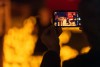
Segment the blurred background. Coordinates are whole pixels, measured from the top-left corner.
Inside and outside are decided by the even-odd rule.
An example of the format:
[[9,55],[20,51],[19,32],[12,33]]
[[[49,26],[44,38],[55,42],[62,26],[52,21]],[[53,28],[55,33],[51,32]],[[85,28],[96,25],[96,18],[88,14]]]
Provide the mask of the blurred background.
[[[40,63],[41,63],[44,52],[48,49],[43,45],[42,46],[41,41],[39,41],[39,36],[41,36],[41,34],[42,33],[38,33],[38,36],[36,30],[35,33],[30,29],[33,29],[36,28],[31,26],[35,26],[34,23],[35,21],[37,24],[36,18],[34,19],[33,17],[37,17],[38,15],[39,10],[44,7],[49,8],[51,12],[55,10],[78,10],[78,5],[80,0],[0,0],[0,67],[39,67]],[[59,43],[61,48],[60,53],[61,59],[63,63],[64,60],[68,60],[76,57],[77,55],[87,53],[90,49],[89,44],[85,35],[79,28],[80,27],[65,27],[60,29],[62,29],[62,32],[59,37],[60,41]],[[40,32],[41,32],[42,29],[40,29]],[[28,17],[33,16],[30,18]],[[43,16],[45,16],[44,14]],[[44,12],[45,14],[45,11]],[[27,19],[28,18],[30,19]]]

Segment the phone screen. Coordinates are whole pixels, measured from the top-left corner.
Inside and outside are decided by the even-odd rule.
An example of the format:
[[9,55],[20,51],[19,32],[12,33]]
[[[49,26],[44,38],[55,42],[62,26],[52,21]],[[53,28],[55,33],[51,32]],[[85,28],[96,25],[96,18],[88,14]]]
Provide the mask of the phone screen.
[[56,11],[52,14],[54,15],[53,21],[54,19],[53,23],[54,21],[54,25],[60,27],[58,26],[65,27],[77,27],[81,26],[80,20],[82,19],[79,17],[79,15],[78,11]]

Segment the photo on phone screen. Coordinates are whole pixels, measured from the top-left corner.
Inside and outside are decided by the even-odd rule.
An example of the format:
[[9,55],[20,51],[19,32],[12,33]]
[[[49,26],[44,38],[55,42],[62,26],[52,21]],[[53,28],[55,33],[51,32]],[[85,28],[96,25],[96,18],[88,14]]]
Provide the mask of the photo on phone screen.
[[55,26],[68,27],[78,27],[82,24],[80,23],[81,17],[80,19],[78,11],[56,11],[53,13],[54,17],[53,20],[55,21],[53,21]]

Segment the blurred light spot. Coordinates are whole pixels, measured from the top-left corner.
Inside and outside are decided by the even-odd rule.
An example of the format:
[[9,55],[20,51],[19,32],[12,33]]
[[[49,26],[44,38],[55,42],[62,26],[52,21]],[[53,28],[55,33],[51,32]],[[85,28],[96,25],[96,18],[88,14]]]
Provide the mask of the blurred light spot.
[[73,59],[74,58],[78,55],[78,51],[74,49],[69,46],[63,46],[61,49],[60,54],[62,61],[67,60]]
[[33,17],[31,17],[27,19],[24,21],[24,24],[22,28],[19,28],[15,27],[11,28],[5,36],[4,39],[4,45],[3,50],[4,54],[3,67],[39,67],[39,66],[41,62],[42,58],[41,56],[39,57],[35,57],[35,58],[31,55],[34,53],[35,45],[37,41],[37,37],[38,39],[37,35],[33,34],[35,35],[32,35],[32,31],[34,31],[34,28],[36,23],[36,19]]
[[91,47],[87,46],[87,47],[82,48],[81,53],[84,54],[88,53],[90,51]]
[[65,30],[70,31],[76,33],[82,33],[82,29],[81,31],[79,27],[66,27],[62,28],[63,31],[67,31]]
[[62,46],[62,44],[65,44],[69,42],[71,35],[71,33],[69,32],[64,32],[66,31],[62,32],[62,33],[59,37],[60,42],[60,46]]

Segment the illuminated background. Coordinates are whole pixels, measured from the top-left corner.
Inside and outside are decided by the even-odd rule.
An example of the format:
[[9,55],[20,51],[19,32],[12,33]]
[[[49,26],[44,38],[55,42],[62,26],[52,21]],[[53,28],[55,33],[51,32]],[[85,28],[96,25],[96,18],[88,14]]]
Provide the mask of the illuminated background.
[[[28,18],[30,19],[26,19],[26,21],[24,21],[25,19],[21,17],[20,16],[19,20],[14,19],[13,21],[15,22],[11,23],[9,22],[12,21],[8,19],[10,19],[10,8],[14,7],[12,6],[11,5],[10,0],[5,0],[5,7],[1,5],[0,6],[0,26],[1,24],[0,32],[1,38],[3,35],[2,31],[8,33],[4,35],[4,43],[0,37],[1,40],[0,41],[3,42],[3,46],[1,43],[0,48],[1,46],[0,53],[0,67],[2,67],[2,63],[3,65],[3,67],[39,67],[40,64],[43,56],[31,56],[32,53],[34,53],[34,50],[33,52],[31,51],[35,49],[35,43],[37,40],[38,36],[37,35],[33,35],[32,37],[31,32],[32,30],[30,29],[34,29],[34,26],[35,20]],[[62,61],[72,59],[70,58],[75,58],[76,56],[80,54],[87,53],[89,51],[90,47],[88,46],[89,44],[86,39],[85,36],[79,28],[62,28],[63,31],[61,35],[59,36],[61,49],[60,52],[61,59]],[[33,6],[35,6],[33,10],[34,11],[33,15],[37,14],[36,13],[36,10],[43,4],[44,4],[49,8],[52,10],[77,10],[78,8],[78,6],[79,0],[34,0],[34,2]],[[26,14],[27,13],[29,12],[23,7],[22,6],[23,10],[25,9]],[[21,7],[16,7],[15,5],[16,8],[14,9],[21,9]],[[0,0],[0,2],[1,4],[4,0]],[[5,27],[4,25],[5,28],[2,28],[4,23]],[[27,22],[24,24],[22,24],[24,22]],[[9,26],[12,24],[12,27]],[[25,12],[21,12],[23,13],[24,16],[24,13]],[[25,16],[29,16],[27,15],[25,15]],[[16,15],[16,12],[15,13]],[[31,17],[31,14],[30,15]]]

